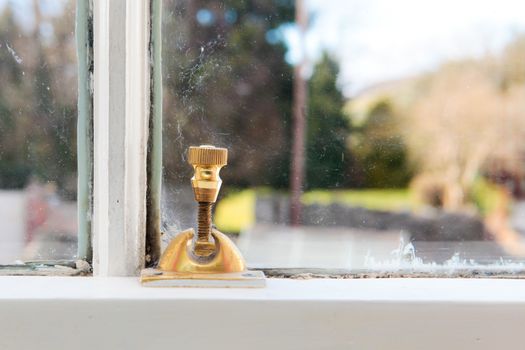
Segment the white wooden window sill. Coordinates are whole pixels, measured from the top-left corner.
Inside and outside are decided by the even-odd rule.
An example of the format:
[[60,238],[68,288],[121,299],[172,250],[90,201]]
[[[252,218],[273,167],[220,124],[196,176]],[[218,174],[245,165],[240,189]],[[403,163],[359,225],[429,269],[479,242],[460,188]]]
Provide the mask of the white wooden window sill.
[[339,280],[322,279],[306,280],[269,279],[265,289],[159,289],[141,287],[137,278],[69,277],[0,277],[0,349],[100,349],[279,349],[486,349],[523,347],[522,329],[525,324],[525,280],[443,279],[383,279]]

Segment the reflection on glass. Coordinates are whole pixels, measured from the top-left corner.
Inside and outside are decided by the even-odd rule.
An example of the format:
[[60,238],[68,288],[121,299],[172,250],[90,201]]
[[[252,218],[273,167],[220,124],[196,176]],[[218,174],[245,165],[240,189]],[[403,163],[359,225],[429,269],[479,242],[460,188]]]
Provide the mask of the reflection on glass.
[[20,1],[0,1],[0,78],[2,85],[0,92],[0,225],[2,229],[0,236],[0,264],[9,264],[22,260],[72,258],[76,251],[77,218],[76,211],[76,131],[77,73],[75,39],[75,1],[24,0]]
[[[230,149],[229,165],[221,172],[224,184],[215,215],[217,228],[234,236],[251,267],[299,267],[338,268],[359,271],[379,270],[439,271],[461,268],[522,270],[525,253],[525,120],[525,23],[519,15],[525,9],[522,3],[508,0],[490,3],[446,1],[305,1],[308,27],[302,32],[295,22],[295,1],[197,1],[163,0],[164,159],[163,226],[169,235],[196,224],[189,178],[192,174],[183,154],[189,145],[212,144]],[[304,79],[308,88],[302,107],[306,113],[305,162],[300,225],[290,225],[290,166],[292,162],[294,79]],[[301,64],[301,74],[294,76],[294,67]]]

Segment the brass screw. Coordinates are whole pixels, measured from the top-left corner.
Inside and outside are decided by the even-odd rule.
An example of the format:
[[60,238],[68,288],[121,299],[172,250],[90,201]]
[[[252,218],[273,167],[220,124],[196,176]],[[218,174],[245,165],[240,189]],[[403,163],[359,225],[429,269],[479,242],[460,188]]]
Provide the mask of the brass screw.
[[194,167],[194,175],[191,180],[195,198],[198,203],[198,230],[196,239],[193,246],[193,253],[198,257],[211,257],[215,251],[215,244],[212,239],[212,217],[211,213],[213,205],[216,201],[222,182],[219,176],[220,169],[227,164],[227,149],[223,148],[219,148],[209,145],[202,145],[198,147],[191,146],[188,151],[188,162]]

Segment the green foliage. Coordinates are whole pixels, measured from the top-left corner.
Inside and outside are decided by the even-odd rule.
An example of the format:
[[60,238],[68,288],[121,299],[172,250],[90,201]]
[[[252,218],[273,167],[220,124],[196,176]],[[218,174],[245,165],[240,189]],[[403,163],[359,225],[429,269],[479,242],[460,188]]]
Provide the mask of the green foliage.
[[236,192],[230,192],[227,196],[220,200],[215,211],[214,217],[214,221],[217,227],[223,232],[236,233],[240,232],[241,230],[249,227],[255,223],[255,216],[256,194],[257,190],[243,190]]
[[338,70],[337,64],[326,54],[315,68],[314,73],[309,82],[309,95],[307,117],[307,148],[306,175],[308,188],[328,188],[341,187],[345,180],[345,171],[350,158],[346,145],[346,139],[350,130],[348,119],[343,113],[344,101],[343,97],[336,85]]
[[[181,157],[189,145],[209,143],[230,148],[228,167],[222,174],[225,182],[239,187],[269,185],[273,187],[288,187],[292,77],[292,69],[284,60],[285,49],[282,43],[271,43],[266,40],[267,33],[286,23],[293,22],[294,2],[278,0],[270,1],[256,0],[246,1],[232,0],[221,2],[197,0],[192,2],[164,1],[164,33],[174,33],[163,37],[163,65],[165,89],[164,130],[165,143],[164,155],[165,179],[168,184],[186,183],[190,170]],[[199,22],[197,17],[204,10],[210,20],[207,24]]]
[[5,189],[19,189],[24,188],[27,184],[31,175],[32,171],[29,165],[18,161],[10,161],[2,159],[0,162],[0,188]]
[[482,177],[478,177],[474,182],[469,195],[470,202],[474,203],[479,212],[483,215],[489,214],[495,211],[500,203],[504,202],[504,189],[500,186],[494,184],[487,180]]
[[370,109],[366,117],[366,121],[357,131],[356,137],[358,140],[352,151],[356,158],[357,166],[362,174],[363,182],[363,187],[370,188],[399,188],[406,187],[412,176],[412,171],[409,166],[406,147],[402,137],[398,130],[399,128],[395,117],[393,108],[388,100],[381,100],[374,104]]
[[0,78],[2,85],[0,92],[0,188],[23,188],[31,177],[44,182],[54,182],[61,192],[67,192],[73,198],[76,190],[73,179],[76,175],[76,104],[75,47],[73,37],[75,3],[70,1],[64,4],[64,15],[38,20],[47,22],[54,29],[51,37],[44,38],[40,31],[41,23],[36,23],[35,27],[22,29],[21,24],[15,19],[10,4],[6,5],[0,15],[0,42],[2,46],[0,53]]

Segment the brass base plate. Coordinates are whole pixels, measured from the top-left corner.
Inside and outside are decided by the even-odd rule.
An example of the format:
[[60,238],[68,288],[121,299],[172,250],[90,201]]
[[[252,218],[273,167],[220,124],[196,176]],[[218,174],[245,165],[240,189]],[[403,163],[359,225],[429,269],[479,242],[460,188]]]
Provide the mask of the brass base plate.
[[143,286],[150,287],[180,287],[237,288],[262,288],[266,285],[264,272],[260,271],[247,271],[231,273],[214,273],[210,274],[198,273],[187,273],[169,272],[151,268],[142,270],[141,275],[141,282]]

